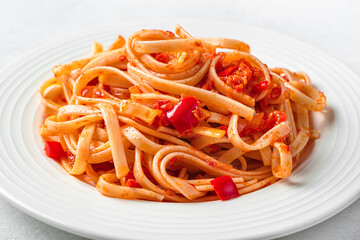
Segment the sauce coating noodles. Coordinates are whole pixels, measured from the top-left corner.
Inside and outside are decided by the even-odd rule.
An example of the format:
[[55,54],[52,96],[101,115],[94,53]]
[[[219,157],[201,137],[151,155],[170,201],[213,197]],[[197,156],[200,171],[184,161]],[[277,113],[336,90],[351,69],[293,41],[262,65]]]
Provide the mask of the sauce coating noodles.
[[249,45],[238,40],[222,38],[195,38],[178,25],[174,33],[160,30],[142,30],[135,33],[126,40],[120,36],[106,51],[100,43],[94,43],[92,57],[53,67],[54,77],[45,82],[40,89],[42,101],[46,108],[47,115],[39,132],[45,141],[45,153],[60,162],[67,172],[95,186],[100,193],[109,197],[157,201],[194,202],[231,199],[271,185],[279,179],[288,177],[310,139],[319,137],[318,131],[309,128],[309,111],[321,111],[326,105],[326,97],[312,85],[309,77],[303,72],[292,72],[284,68],[270,68],[250,53]]

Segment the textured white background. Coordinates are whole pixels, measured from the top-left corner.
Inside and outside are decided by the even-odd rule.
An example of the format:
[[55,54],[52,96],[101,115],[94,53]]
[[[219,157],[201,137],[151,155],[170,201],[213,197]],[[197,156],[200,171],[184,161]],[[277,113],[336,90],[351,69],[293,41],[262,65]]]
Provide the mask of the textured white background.
[[[183,0],[178,2],[161,0],[162,1],[141,0],[124,1],[110,0],[106,1],[86,0],[0,0],[0,68],[19,57],[24,53],[55,39],[68,36],[91,28],[124,23],[136,20],[159,19],[165,21],[169,18],[206,19],[231,21],[268,29],[288,35],[321,49],[346,64],[360,75],[360,1],[352,0],[337,1],[331,0],[327,1],[305,0],[291,1],[281,0],[273,1],[265,0],[249,1],[239,1],[221,0],[209,1]],[[19,239],[41,240],[50,239],[56,240],[65,239],[73,240],[82,238],[54,228],[22,213],[0,198],[0,239],[8,240]],[[283,238],[287,240],[302,239],[324,239],[328,240],[343,239],[360,239],[360,199],[345,210],[330,219],[311,228]]]

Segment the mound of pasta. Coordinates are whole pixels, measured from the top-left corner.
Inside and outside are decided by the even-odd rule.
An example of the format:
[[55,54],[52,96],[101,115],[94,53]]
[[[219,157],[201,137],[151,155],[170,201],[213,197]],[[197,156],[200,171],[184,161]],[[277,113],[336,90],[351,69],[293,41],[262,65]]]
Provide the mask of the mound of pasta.
[[109,197],[157,201],[194,202],[231,199],[261,189],[274,183],[279,179],[288,177],[310,139],[319,138],[319,132],[309,127],[309,111],[322,111],[326,104],[325,95],[313,86],[306,73],[292,72],[283,68],[270,68],[251,54],[249,45],[237,40],[222,38],[195,38],[180,26],[176,26],[175,33],[159,30],[142,30],[135,33],[126,40],[121,36],[105,51],[100,43],[94,43],[92,57],[53,67],[54,77],[47,81],[39,88],[46,115],[40,131],[45,143],[45,154],[58,161],[68,173],[96,187],[99,192]]

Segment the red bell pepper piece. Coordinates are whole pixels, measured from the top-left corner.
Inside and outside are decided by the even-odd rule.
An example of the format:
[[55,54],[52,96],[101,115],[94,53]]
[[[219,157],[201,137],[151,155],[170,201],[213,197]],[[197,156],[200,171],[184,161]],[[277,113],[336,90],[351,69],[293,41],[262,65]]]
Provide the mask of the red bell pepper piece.
[[217,72],[218,76],[227,76],[231,74],[237,69],[240,67],[238,66],[234,65],[236,66],[230,66],[222,70],[218,73]]
[[130,179],[125,183],[129,186],[127,187],[137,188],[141,188],[141,186],[136,180]]
[[134,171],[129,171],[127,175],[125,177],[125,182],[126,182],[130,179],[136,180],[135,179],[133,172]]
[[210,182],[219,198],[223,201],[238,197],[240,196],[240,195],[237,189],[236,185],[230,176],[220,176],[222,177],[218,177],[211,181]]
[[64,151],[60,142],[52,141],[46,141],[45,143],[45,147],[44,149],[47,156],[54,159],[58,161],[60,161],[61,158],[66,155],[65,151]]
[[220,126],[221,131],[222,130],[225,130],[225,136],[228,137],[228,127],[226,126]]
[[198,101],[195,97],[191,96],[184,96],[180,101],[171,111],[167,112],[167,116],[172,125],[178,130],[181,135],[184,131],[189,130],[199,121],[198,119],[193,112],[198,106],[199,105]]
[[252,92],[255,94],[260,93],[262,91],[266,90],[268,88],[268,84],[270,84],[266,81],[264,81],[257,83],[254,87],[253,85]]
[[125,177],[125,182],[128,187],[137,188],[141,188],[141,185],[136,181],[134,176],[133,171],[129,171],[127,175]]

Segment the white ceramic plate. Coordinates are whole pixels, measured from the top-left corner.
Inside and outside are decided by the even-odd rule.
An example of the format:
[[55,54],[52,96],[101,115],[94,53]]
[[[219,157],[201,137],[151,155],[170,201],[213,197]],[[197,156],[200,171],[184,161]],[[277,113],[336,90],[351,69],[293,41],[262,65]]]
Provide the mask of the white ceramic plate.
[[119,33],[128,37],[132,32],[145,28],[174,29],[175,22],[125,25],[110,29],[89,32],[56,42],[30,53],[4,69],[0,74],[0,193],[10,202],[25,212],[49,224],[67,231],[92,238],[155,239],[237,239],[272,238],[286,235],[314,225],[330,217],[346,207],[358,198],[360,189],[359,132],[359,114],[360,104],[359,97],[355,94],[360,92],[358,85],[359,77],[347,67],[321,52],[291,38],[265,30],[228,23],[214,22],[180,21],[186,29],[195,36],[232,37],[249,43],[252,48],[252,53],[269,66],[281,66],[294,70],[307,72],[316,86],[324,92],[328,100],[328,105],[323,114],[314,114],[315,125],[321,132],[321,137],[312,147],[311,153],[296,168],[290,177],[266,188],[230,201],[186,204],[174,203],[162,203],[114,199],[102,196],[92,187],[70,176],[54,161],[45,157],[42,152],[43,147],[37,130],[42,120],[38,115],[41,110],[38,89],[42,82],[51,76],[51,69],[54,65],[89,56],[92,42],[111,43]]

